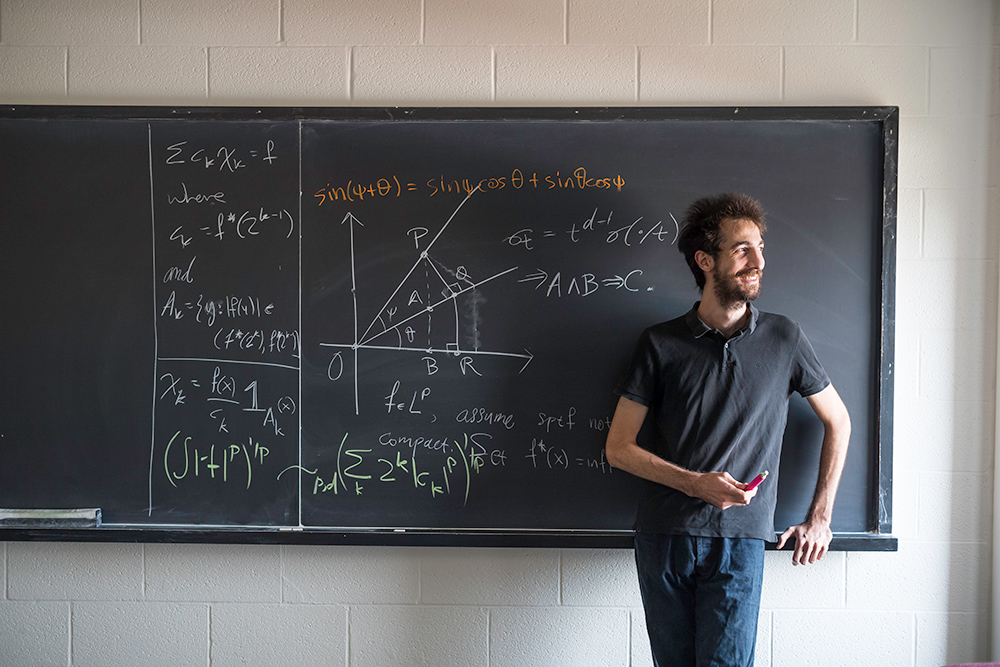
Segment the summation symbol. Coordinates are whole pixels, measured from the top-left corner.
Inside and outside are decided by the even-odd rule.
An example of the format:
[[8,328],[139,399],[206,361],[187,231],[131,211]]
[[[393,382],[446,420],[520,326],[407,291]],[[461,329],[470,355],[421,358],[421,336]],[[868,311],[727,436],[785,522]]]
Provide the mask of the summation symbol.
[[[359,332],[357,286],[355,260],[355,226],[364,227],[363,223],[348,211],[341,224],[349,224],[351,260],[351,288],[353,305],[354,343],[319,343],[325,347],[350,349],[352,353],[356,414],[360,414],[358,384],[358,355],[361,350],[382,350],[423,354],[443,353],[462,358],[461,367],[463,374],[478,373],[471,362],[475,355],[511,358],[525,360],[519,372],[523,372],[534,356],[527,350],[522,353],[483,350],[479,348],[477,334],[471,349],[463,346],[460,339],[460,323],[462,319],[457,298],[468,293],[476,305],[476,292],[481,286],[517,270],[517,265],[477,281],[464,266],[452,270],[431,255],[431,250],[465,204],[481,188],[475,187],[462,201],[423,249],[419,241],[428,233],[425,228],[411,230],[418,257],[363,332]],[[454,314],[454,327],[449,326],[449,340],[442,345],[433,343],[431,326],[435,313]],[[337,381],[344,375],[345,363],[343,351],[336,351],[328,367],[329,380]],[[418,327],[426,319],[426,345]],[[424,282],[417,284],[422,269]],[[379,339],[394,336],[391,342]],[[474,330],[477,322],[471,322]]]

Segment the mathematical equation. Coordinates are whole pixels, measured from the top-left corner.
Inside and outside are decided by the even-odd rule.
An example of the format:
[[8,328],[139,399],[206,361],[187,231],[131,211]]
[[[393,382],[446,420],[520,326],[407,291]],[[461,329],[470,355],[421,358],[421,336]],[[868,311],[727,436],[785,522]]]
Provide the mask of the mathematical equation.
[[335,201],[353,202],[388,197],[400,197],[407,193],[416,193],[431,197],[443,194],[454,194],[465,196],[477,191],[522,190],[589,189],[622,191],[627,181],[619,174],[594,177],[584,166],[571,170],[542,174],[515,169],[507,175],[471,179],[467,177],[447,178],[442,175],[419,182],[402,180],[395,174],[372,181],[364,182],[349,180],[344,184],[334,186],[329,183],[312,194],[318,206]]
[[[277,477],[298,472],[304,476],[303,491],[312,495],[376,496],[387,485],[397,488],[401,486],[429,499],[456,496],[465,507],[474,491],[475,481],[480,474],[513,475],[524,471],[521,466],[516,466],[508,447],[493,445],[493,434],[484,432],[463,433],[459,435],[407,435],[391,432],[384,432],[371,442],[359,442],[357,437],[346,434],[341,439],[332,463],[325,469],[318,467],[312,469],[299,465],[288,466]],[[521,458],[534,470],[564,471],[576,467],[601,474],[611,474],[613,469],[607,461],[603,449],[590,456],[573,455],[565,447],[546,444],[544,438],[534,438],[524,446]],[[575,409],[570,408],[568,415],[556,417],[539,413],[539,425],[550,431],[554,429],[572,430]],[[605,419],[591,419],[591,429],[604,428]],[[462,421],[468,418],[469,412],[463,410],[456,419]],[[507,415],[496,421],[501,425],[513,416]]]
[[279,477],[296,469],[309,478],[302,488],[313,495],[330,494],[336,496],[342,494],[358,496],[376,493],[379,485],[402,485],[432,499],[454,495],[461,498],[463,506],[468,503],[474,477],[487,465],[502,467],[506,462],[506,454],[501,449],[490,449],[481,440],[493,437],[483,433],[463,434],[457,438],[393,437],[391,433],[384,433],[378,439],[377,445],[348,443],[349,434],[345,434],[340,443],[332,470],[326,472],[318,469],[311,470],[299,465],[290,466],[279,473]]
[[251,438],[245,443],[233,443],[226,445],[212,443],[205,445],[194,444],[192,436],[182,436],[182,431],[178,430],[171,438],[164,449],[162,464],[167,480],[175,489],[189,481],[203,480],[226,485],[232,483],[250,491],[254,478],[254,469],[262,467],[271,451]]
[[229,238],[245,240],[271,232],[276,232],[278,236],[286,239],[291,238],[295,230],[295,220],[286,208],[269,210],[261,205],[251,210],[219,212],[209,224],[196,225],[198,232],[189,232],[187,225],[178,225],[169,236],[170,241],[179,244],[183,248],[187,248],[195,239],[195,233],[220,241]]
[[[187,301],[179,301],[176,290],[172,289],[160,311],[160,316],[180,321],[186,314],[192,315],[195,322],[211,327],[215,324],[217,318],[235,319],[248,318],[262,319],[274,315],[276,306],[273,302],[262,301],[258,295],[227,295],[220,299],[205,298],[204,294],[198,294],[196,299]],[[170,273],[178,270],[172,267],[164,279],[165,284],[168,280],[176,280],[189,283],[190,270],[194,262],[194,258],[184,273]]]
[[163,162],[168,165],[179,165],[194,164],[202,167],[207,170],[212,169],[234,173],[242,169],[246,169],[251,161],[256,159],[267,164],[272,164],[278,160],[274,140],[268,140],[258,149],[242,150],[221,145],[217,147],[192,145],[187,141],[176,142],[168,146],[166,150],[168,154]]
[[535,290],[546,287],[544,294],[547,298],[552,296],[563,297],[563,284],[566,283],[565,290],[565,296],[575,295],[585,297],[592,295],[601,288],[619,290],[623,289],[628,292],[653,291],[654,287],[650,285],[642,286],[643,290],[636,286],[643,272],[640,268],[628,272],[623,276],[619,274],[599,279],[594,273],[587,273],[577,276],[570,276],[564,279],[561,272],[556,272],[550,276],[546,271],[538,269],[518,280],[519,283],[535,283]]
[[561,231],[564,236],[559,236],[560,232],[552,229],[537,230],[533,228],[523,228],[504,238],[502,243],[529,251],[534,250],[540,243],[561,238],[575,244],[595,234],[599,237],[603,234],[603,239],[606,245],[618,244],[627,247],[640,246],[648,241],[676,243],[679,232],[679,224],[672,213],[668,213],[671,222],[665,224],[663,220],[645,221],[643,216],[621,226],[617,220],[613,221],[614,211],[609,211],[605,214],[599,214],[599,209],[595,208],[594,212],[587,218],[579,222],[573,221],[569,228]]
[[[244,386],[231,374],[224,372],[221,365],[215,365],[209,378],[195,374],[187,377],[170,372],[163,373],[159,378],[158,401],[173,406],[205,405],[204,412],[216,426],[217,433],[229,433],[230,426],[235,421],[241,430],[247,430],[255,425],[273,431],[274,436],[283,436],[285,423],[292,425],[298,408],[295,398],[287,392],[287,387],[278,386],[272,387],[258,379],[253,379]],[[260,395],[262,387],[268,390],[268,398],[262,401]]]

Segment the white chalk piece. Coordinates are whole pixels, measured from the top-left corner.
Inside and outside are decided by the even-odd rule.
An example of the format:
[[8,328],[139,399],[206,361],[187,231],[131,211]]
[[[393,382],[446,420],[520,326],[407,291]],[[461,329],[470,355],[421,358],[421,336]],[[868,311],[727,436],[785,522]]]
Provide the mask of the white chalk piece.
[[101,508],[84,508],[80,509],[0,509],[0,527],[15,528],[93,528],[101,526],[102,517]]

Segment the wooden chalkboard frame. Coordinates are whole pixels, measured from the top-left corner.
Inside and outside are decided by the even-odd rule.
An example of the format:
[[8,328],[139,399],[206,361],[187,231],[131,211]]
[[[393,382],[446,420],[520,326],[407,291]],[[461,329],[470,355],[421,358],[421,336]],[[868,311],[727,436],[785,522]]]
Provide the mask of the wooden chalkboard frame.
[[[877,442],[869,443],[873,480],[866,533],[835,533],[832,550],[889,551],[897,549],[897,541],[892,535],[892,471],[895,293],[898,130],[899,107],[721,107],[455,108],[275,107],[261,108],[78,106],[38,106],[0,105],[0,119],[46,119],[267,120],[271,121],[348,120],[472,121],[537,120],[560,122],[628,120],[724,120],[759,121],[780,120],[877,122],[881,127],[883,184],[881,244],[881,280],[871,301],[878,327],[872,334],[873,346],[877,346],[880,361],[878,377],[872,377]],[[220,527],[197,529],[107,524],[100,528],[72,529],[0,528],[0,541],[41,540],[55,541],[387,545],[624,548],[631,547],[631,532],[542,531],[399,530],[328,530],[289,528],[267,530]]]

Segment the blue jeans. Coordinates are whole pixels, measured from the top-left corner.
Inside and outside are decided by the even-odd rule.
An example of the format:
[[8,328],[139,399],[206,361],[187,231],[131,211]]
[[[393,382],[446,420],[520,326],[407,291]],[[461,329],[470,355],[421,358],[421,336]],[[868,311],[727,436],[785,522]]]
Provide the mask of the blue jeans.
[[716,538],[636,533],[635,553],[640,586],[654,663],[657,667],[690,666],[749,667],[753,666],[763,573],[764,541],[754,539]]

